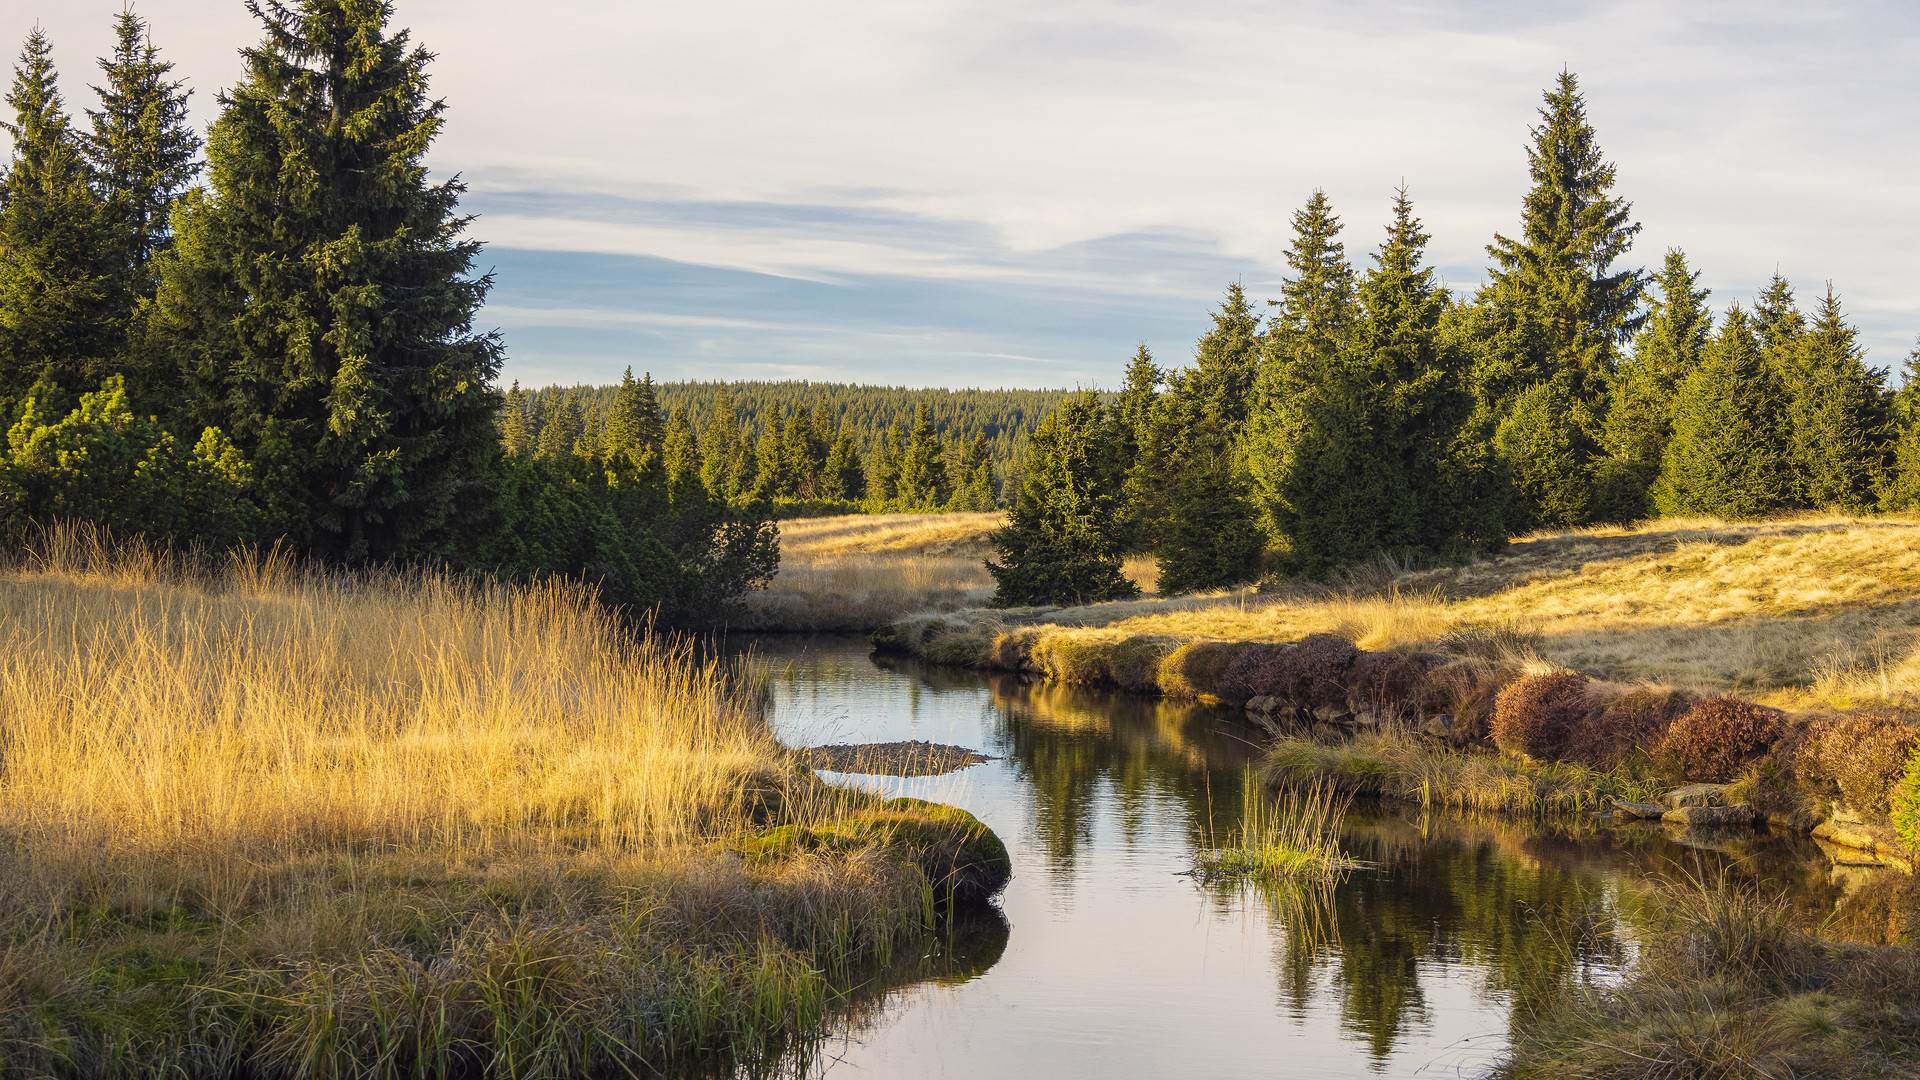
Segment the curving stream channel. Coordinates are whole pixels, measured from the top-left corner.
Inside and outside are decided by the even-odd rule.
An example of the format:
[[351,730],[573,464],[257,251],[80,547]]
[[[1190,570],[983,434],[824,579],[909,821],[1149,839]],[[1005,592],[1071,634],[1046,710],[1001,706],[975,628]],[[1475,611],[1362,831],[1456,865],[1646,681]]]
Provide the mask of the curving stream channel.
[[1838,913],[1866,941],[1899,931],[1875,899],[1892,887],[1877,870],[1838,866],[1804,837],[1689,838],[1654,826],[1578,822],[1554,828],[1356,804],[1343,845],[1369,865],[1329,891],[1204,885],[1186,874],[1194,852],[1235,826],[1259,735],[1229,711],[873,657],[859,638],[777,637],[753,643],[773,669],[772,722],[791,746],[914,739],[970,746],[1000,759],[939,777],[826,776],[832,780],[965,806],[1007,841],[1016,871],[998,909],[961,927],[940,976],[898,986],[850,1013],[797,1070],[839,1078],[1158,1077],[1203,1073],[1303,1077],[1483,1076],[1536,999],[1570,979],[1609,979],[1632,946],[1622,915],[1623,883],[1652,873],[1709,875],[1728,865],[1826,917]]

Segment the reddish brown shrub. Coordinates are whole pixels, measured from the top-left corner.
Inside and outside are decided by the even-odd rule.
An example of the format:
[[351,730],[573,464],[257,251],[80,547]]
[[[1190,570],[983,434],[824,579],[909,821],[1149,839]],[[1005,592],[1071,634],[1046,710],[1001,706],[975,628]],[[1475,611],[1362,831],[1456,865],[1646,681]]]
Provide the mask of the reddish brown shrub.
[[1275,655],[1263,673],[1267,677],[1263,692],[1299,707],[1342,706],[1347,699],[1346,678],[1360,655],[1359,650],[1345,639],[1329,634],[1313,634]]
[[1677,777],[1690,780],[1720,782],[1732,780],[1746,764],[1766,754],[1781,736],[1782,728],[1779,711],[1736,699],[1719,697],[1699,701],[1672,722],[1657,754],[1664,768]]
[[1489,739],[1491,718],[1497,695],[1502,688],[1519,677],[1519,670],[1511,666],[1494,664],[1482,659],[1467,658],[1453,660],[1430,671],[1424,681],[1422,708],[1428,714],[1445,714],[1452,717],[1449,740],[1456,746],[1485,743]]
[[1658,751],[1673,721],[1698,700],[1684,691],[1641,688],[1616,698],[1590,711],[1587,717],[1575,727],[1564,750],[1564,758],[1601,769],[1612,769],[1638,750],[1651,755]]
[[1370,712],[1385,722],[1405,722],[1418,717],[1423,709],[1427,674],[1448,662],[1449,658],[1434,654],[1387,652],[1364,652],[1359,655],[1345,680],[1349,698],[1357,708]]
[[1590,706],[1586,695],[1587,677],[1577,672],[1559,671],[1524,676],[1498,692],[1491,726],[1494,743],[1503,751],[1522,753],[1537,760],[1555,760],[1562,756],[1572,733],[1585,719]]
[[1204,696],[1232,700],[1231,696],[1223,692],[1224,674],[1240,654],[1251,650],[1246,643],[1213,641],[1187,642],[1165,656],[1160,662],[1157,677],[1158,688],[1165,696],[1198,698]]
[[1803,774],[1833,783],[1848,806],[1870,821],[1885,825],[1891,812],[1890,790],[1902,774],[1916,744],[1916,730],[1901,719],[1873,714],[1859,714],[1820,720],[1809,725],[1793,762]]
[[1231,701],[1243,702],[1268,692],[1265,688],[1271,681],[1266,675],[1277,654],[1289,646],[1251,642],[1230,662],[1220,680],[1220,696]]

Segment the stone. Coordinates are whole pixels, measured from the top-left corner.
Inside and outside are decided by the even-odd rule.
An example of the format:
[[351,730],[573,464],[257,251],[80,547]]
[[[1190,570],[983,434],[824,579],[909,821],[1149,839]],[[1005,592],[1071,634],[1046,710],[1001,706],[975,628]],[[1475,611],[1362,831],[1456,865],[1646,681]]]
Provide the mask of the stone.
[[1677,809],[1689,807],[1716,807],[1725,806],[1727,802],[1726,793],[1728,784],[1698,783],[1674,789],[1668,792],[1664,799],[1666,805],[1671,809]]
[[1626,800],[1614,799],[1613,805],[1621,816],[1631,818],[1656,820],[1661,818],[1668,812],[1665,808],[1655,804],[1631,802]]
[[1428,719],[1419,729],[1421,734],[1428,737],[1438,739],[1446,739],[1451,735],[1452,717],[1445,715],[1441,715]]
[[1665,812],[1660,819],[1664,822],[1688,826],[1751,826],[1757,818],[1750,804],[1743,803],[1729,806],[1687,805]]
[[1263,715],[1269,714],[1280,708],[1282,704],[1278,698],[1263,695],[1254,697],[1248,700],[1244,706],[1247,712]]

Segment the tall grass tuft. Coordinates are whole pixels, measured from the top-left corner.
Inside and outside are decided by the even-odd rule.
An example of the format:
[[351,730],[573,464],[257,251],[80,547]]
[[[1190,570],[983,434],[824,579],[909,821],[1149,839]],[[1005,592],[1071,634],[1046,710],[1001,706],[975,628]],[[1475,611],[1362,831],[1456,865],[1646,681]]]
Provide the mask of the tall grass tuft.
[[1348,799],[1336,796],[1332,787],[1315,783],[1302,790],[1285,790],[1271,798],[1250,769],[1242,786],[1240,827],[1229,832],[1223,847],[1198,853],[1194,870],[1202,880],[1245,879],[1268,882],[1333,881],[1343,876],[1354,864],[1343,855],[1338,839],[1344,824]]

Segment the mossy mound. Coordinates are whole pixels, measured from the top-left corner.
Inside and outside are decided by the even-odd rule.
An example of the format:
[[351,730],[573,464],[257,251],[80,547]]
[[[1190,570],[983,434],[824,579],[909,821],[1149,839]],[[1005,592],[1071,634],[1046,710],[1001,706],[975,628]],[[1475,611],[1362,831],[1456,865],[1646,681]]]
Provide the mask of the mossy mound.
[[786,825],[750,834],[739,843],[742,856],[758,860],[781,860],[801,851],[844,851],[875,845],[920,869],[934,889],[936,898],[943,906],[979,904],[997,894],[1012,877],[1011,859],[1001,839],[975,817],[962,809],[910,798],[898,798],[819,826]]

